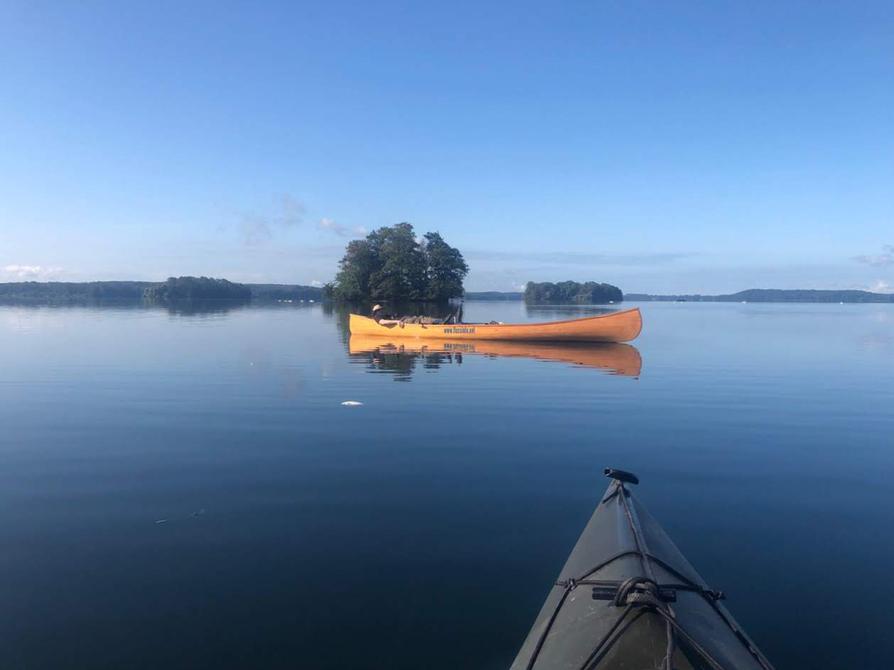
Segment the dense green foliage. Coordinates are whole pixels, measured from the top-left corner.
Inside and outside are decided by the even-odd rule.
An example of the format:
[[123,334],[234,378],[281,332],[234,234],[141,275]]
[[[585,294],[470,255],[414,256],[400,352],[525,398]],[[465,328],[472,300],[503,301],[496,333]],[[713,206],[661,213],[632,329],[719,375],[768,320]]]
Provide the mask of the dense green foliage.
[[556,283],[548,282],[537,283],[528,281],[523,297],[528,304],[600,304],[623,301],[623,294],[618,287],[604,283],[589,282],[581,283],[570,281]]
[[445,301],[451,298],[462,296],[464,292],[463,281],[468,272],[468,267],[458,249],[452,247],[445,242],[438,232],[430,232],[425,234],[422,245],[422,251],[426,261],[425,267],[426,289],[422,299],[437,301]]
[[446,243],[438,233],[426,233],[421,239],[417,239],[412,225],[407,222],[374,230],[366,238],[349,242],[334,283],[328,287],[329,294],[335,299],[347,301],[373,300],[390,301],[408,300],[417,301],[443,301],[463,295],[463,284],[468,268],[460,252]]
[[213,300],[249,301],[251,297],[251,290],[245,285],[231,282],[227,280],[204,277],[187,277],[170,277],[164,283],[152,286],[145,290],[144,297],[148,302],[167,303]]

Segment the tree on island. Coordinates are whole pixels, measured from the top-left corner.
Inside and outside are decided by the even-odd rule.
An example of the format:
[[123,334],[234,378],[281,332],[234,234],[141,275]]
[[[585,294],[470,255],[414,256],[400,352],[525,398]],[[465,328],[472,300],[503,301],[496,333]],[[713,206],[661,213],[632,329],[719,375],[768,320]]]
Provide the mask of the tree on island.
[[178,302],[185,302],[211,300],[247,301],[251,300],[251,291],[247,286],[222,279],[184,276],[184,277],[170,277],[165,282],[145,289],[144,294],[144,299],[149,302],[168,304]]
[[327,287],[328,294],[336,300],[349,301],[371,300],[376,301],[422,301],[443,302],[463,295],[463,281],[468,271],[468,267],[458,249],[447,244],[438,232],[428,232],[421,238],[417,238],[412,225],[408,223],[400,223],[393,226],[386,226],[372,232],[364,239],[354,240],[348,243],[345,254],[339,264],[340,269],[333,283]]
[[604,283],[589,282],[581,283],[570,281],[556,283],[548,282],[537,283],[533,282],[527,282],[524,294],[525,303],[534,304],[601,304],[615,302],[620,302],[624,299],[622,292],[618,287]]

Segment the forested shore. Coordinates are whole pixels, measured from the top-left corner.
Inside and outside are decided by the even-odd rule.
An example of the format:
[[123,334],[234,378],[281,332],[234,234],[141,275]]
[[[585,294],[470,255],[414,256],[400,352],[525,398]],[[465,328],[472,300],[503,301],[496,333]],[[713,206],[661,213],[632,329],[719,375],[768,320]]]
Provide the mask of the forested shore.
[[136,303],[142,302],[163,303],[205,300],[219,300],[249,302],[273,302],[277,301],[322,300],[323,290],[314,286],[283,284],[243,284],[221,279],[201,277],[177,277],[161,282],[128,281],[64,282],[22,282],[0,283],[0,303],[43,304]]

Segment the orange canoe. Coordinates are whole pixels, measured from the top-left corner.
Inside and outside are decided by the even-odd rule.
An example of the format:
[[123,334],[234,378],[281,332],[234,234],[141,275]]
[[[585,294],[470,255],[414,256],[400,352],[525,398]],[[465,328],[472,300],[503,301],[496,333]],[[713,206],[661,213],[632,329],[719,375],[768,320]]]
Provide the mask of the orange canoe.
[[635,339],[642,329],[642,318],[638,308],[570,320],[539,323],[505,324],[495,323],[429,324],[403,323],[381,324],[370,318],[354,314],[350,315],[350,331],[353,335],[452,340],[505,340],[555,342],[625,342]]
[[349,342],[349,352],[352,356],[360,354],[422,356],[432,354],[448,354],[479,355],[490,357],[530,358],[545,361],[563,362],[576,366],[600,369],[615,375],[630,376],[640,376],[643,361],[638,351],[633,345],[614,343],[545,342],[495,341],[461,342],[449,341],[440,342],[431,340],[420,342],[401,338],[393,340],[373,336],[351,335]]

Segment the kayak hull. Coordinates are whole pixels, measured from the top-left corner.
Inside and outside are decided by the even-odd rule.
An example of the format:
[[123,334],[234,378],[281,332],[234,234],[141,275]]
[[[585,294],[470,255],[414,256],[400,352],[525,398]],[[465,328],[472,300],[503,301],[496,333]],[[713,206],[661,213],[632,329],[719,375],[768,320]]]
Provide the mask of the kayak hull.
[[483,323],[437,324],[399,323],[381,324],[370,318],[354,314],[350,315],[349,329],[352,335],[451,340],[492,340],[542,342],[602,342],[617,343],[631,341],[641,333],[642,319],[639,308],[576,319],[550,322],[514,324]]
[[738,625],[720,601],[723,595],[711,590],[644,507],[636,500],[622,480],[614,480],[585,528],[551,590],[513,664],[511,670],[548,670],[569,669],[592,670],[649,668],[683,670],[773,670],[771,665]]

